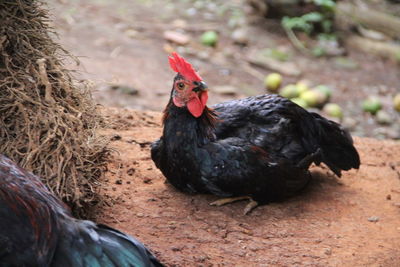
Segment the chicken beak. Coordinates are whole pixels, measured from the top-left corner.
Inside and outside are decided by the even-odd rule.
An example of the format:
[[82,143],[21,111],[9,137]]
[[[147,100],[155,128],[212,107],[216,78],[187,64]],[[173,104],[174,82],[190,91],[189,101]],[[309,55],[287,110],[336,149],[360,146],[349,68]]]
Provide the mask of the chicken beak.
[[202,81],[198,83],[200,84],[199,85],[198,88],[202,91],[204,91],[208,89],[208,88],[207,84],[203,81]]

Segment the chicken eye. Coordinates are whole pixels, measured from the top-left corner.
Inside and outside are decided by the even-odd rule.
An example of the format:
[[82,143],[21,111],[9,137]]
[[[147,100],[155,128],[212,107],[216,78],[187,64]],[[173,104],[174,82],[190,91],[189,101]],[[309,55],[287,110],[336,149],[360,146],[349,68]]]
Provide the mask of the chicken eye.
[[182,89],[180,90],[184,89],[185,85],[183,82],[179,82],[177,85],[178,89]]

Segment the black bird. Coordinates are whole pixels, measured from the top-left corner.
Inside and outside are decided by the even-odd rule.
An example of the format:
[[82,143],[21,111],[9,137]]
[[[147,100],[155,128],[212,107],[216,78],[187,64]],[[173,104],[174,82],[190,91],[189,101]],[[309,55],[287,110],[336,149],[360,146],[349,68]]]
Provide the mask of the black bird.
[[152,144],[152,159],[170,183],[181,191],[192,193],[209,193],[226,198],[211,204],[220,205],[242,199],[252,200],[245,209],[245,214],[259,204],[263,204],[273,201],[281,200],[301,190],[310,180],[309,166],[314,162],[318,165],[323,162],[339,177],[342,171],[360,167],[360,159],[350,134],[338,124],[326,119],[315,113],[309,112],[289,100],[276,95],[262,95],[218,104],[211,109],[206,106],[208,95],[206,84],[185,59],[175,53],[169,58],[171,67],[177,74],[174,79],[171,97],[164,112],[163,122],[164,126],[162,137]]
[[119,231],[105,225],[97,224],[91,221],[76,219],[72,217],[70,210],[47,189],[37,176],[19,167],[12,161],[0,154],[0,266],[5,267],[18,266],[41,266],[90,267],[94,266],[117,267],[127,266],[138,267],[159,267],[163,266],[139,241]]

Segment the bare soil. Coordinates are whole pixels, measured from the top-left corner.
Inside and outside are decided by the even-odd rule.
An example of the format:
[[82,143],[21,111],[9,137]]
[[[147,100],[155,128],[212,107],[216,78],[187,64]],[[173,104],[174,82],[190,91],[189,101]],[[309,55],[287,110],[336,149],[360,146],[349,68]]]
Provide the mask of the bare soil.
[[209,206],[217,197],[208,195],[189,195],[179,192],[165,182],[165,178],[155,166],[150,158],[149,144],[160,136],[162,129],[160,123],[161,114],[156,112],[142,112],[125,109],[107,108],[104,113],[110,121],[109,128],[100,132],[111,140],[111,147],[117,151],[110,162],[102,187],[102,194],[109,204],[98,210],[98,221],[119,229],[135,236],[144,243],[168,266],[399,266],[400,259],[400,142],[382,141],[366,138],[355,138],[355,144],[361,156],[361,169],[345,172],[342,178],[338,179],[326,167],[312,167],[313,180],[305,190],[297,196],[280,203],[275,203],[258,207],[247,216],[241,214],[246,203],[240,202],[220,207]]

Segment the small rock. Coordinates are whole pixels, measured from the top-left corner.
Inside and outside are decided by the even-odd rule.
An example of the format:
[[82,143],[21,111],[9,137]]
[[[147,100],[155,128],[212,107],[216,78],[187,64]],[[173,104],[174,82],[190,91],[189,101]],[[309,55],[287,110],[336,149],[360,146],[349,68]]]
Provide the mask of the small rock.
[[247,45],[249,41],[248,34],[248,32],[246,28],[238,28],[232,32],[231,37],[234,42],[234,43],[243,45]]
[[205,262],[208,258],[209,260],[209,256],[205,255],[201,255],[203,256],[198,256],[197,259],[199,262]]
[[143,217],[144,215],[144,214],[139,212],[139,213],[136,214],[138,218],[139,217]]
[[212,90],[219,94],[224,95],[228,95],[233,96],[237,94],[238,90],[238,89],[232,86],[228,85],[224,85],[220,86],[214,86]]
[[185,34],[175,31],[166,31],[163,33],[163,37],[167,40],[171,42],[175,43],[179,45],[186,45],[190,40],[189,36]]
[[152,183],[152,179],[147,177],[145,177],[144,179],[143,177],[143,182],[147,184],[148,184]]
[[391,195],[389,193],[386,197],[387,200],[391,200]]
[[397,203],[393,203],[393,205],[400,208],[400,202],[395,202]]
[[122,184],[122,180],[120,179],[118,179],[118,181],[117,179],[115,183],[118,184]]
[[121,136],[116,134],[117,135],[113,135],[110,139],[112,141],[122,140],[121,139],[123,138]]
[[324,254],[329,255],[333,254],[332,253],[332,249],[330,248],[325,248],[324,250]]
[[379,110],[376,114],[376,120],[379,124],[388,125],[392,124],[393,121],[391,117],[387,112],[383,110]]
[[127,170],[127,174],[130,176],[131,176],[135,173],[135,169],[133,168],[131,168]]
[[377,216],[372,216],[368,218],[368,221],[371,222],[378,222],[379,221],[379,217]]

